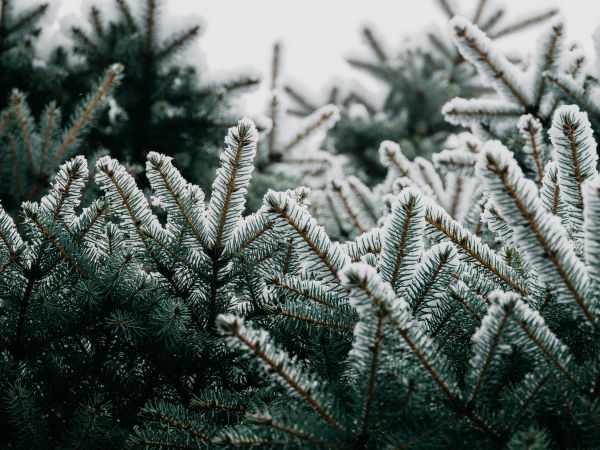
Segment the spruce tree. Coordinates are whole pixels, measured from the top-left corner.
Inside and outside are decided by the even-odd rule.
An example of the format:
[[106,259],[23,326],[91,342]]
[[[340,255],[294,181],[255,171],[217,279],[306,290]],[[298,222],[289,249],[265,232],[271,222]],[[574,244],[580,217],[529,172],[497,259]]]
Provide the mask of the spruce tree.
[[133,13],[127,0],[113,0],[119,14],[116,21],[104,21],[101,8],[93,6],[90,10],[88,31],[78,25],[71,28],[75,54],[83,61],[70,70],[71,74],[64,86],[69,95],[65,102],[73,101],[81,90],[89,88],[97,73],[110,64],[119,63],[125,67],[123,79],[113,94],[114,108],[105,110],[87,140],[89,147],[106,149],[120,160],[142,165],[146,154],[150,149],[175,156],[181,169],[205,189],[210,186],[203,183],[210,178],[215,167],[223,132],[236,121],[226,110],[232,98],[257,84],[260,80],[253,74],[236,76],[222,82],[207,82],[206,74],[198,73],[194,66],[173,63],[174,56],[195,42],[201,31],[201,24],[182,29],[164,39],[160,40],[161,0],[139,0],[144,4],[138,17]]

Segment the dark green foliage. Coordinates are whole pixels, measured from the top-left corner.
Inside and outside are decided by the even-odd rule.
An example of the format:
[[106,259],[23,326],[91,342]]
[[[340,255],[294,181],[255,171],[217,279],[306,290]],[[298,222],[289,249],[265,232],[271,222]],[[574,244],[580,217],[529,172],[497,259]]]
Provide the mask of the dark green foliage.
[[[100,152],[107,152],[132,165],[144,163],[146,152],[153,150],[174,155],[184,173],[204,188],[210,187],[202,183],[212,177],[223,133],[233,122],[228,110],[232,98],[259,82],[254,75],[242,75],[220,83],[207,81],[207,76],[190,65],[180,63],[173,58],[196,40],[201,31],[200,24],[180,31],[160,41],[160,0],[138,0],[144,3],[140,17],[133,15],[126,0],[114,0],[120,16],[114,21],[104,21],[101,9],[92,6],[89,17],[89,32],[78,26],[72,27],[71,36],[75,59],[63,48],[55,48],[47,61],[37,62],[33,44],[39,32],[35,25],[46,9],[45,4],[14,16],[12,0],[3,0],[0,5],[0,106],[6,110],[10,109],[12,88],[26,93],[31,120],[41,124],[49,110],[60,108],[62,119],[77,116],[82,93],[94,91],[98,77],[107,67],[119,63],[125,68],[120,85],[112,91],[109,102],[105,102],[97,109],[95,120],[82,140],[78,151],[92,159]],[[13,190],[6,199],[18,204],[23,196]],[[51,161],[46,169],[55,172],[58,161]]]
[[[5,181],[0,187],[0,194],[4,201],[4,207],[11,211],[17,210],[22,201],[38,199],[55,173],[55,167],[75,153],[81,151],[99,112],[106,103],[106,99],[120,82],[123,68],[116,63],[100,73],[106,73],[95,85],[91,93],[81,100],[63,127],[63,117],[62,112],[55,102],[49,102],[38,120],[34,117],[29,106],[28,100],[22,92],[15,90],[11,93],[9,106],[1,113],[0,125],[1,169],[2,176]],[[91,178],[86,185],[86,190],[91,186]]]
[[[354,93],[342,102],[342,118],[326,143],[340,145],[339,130],[360,134],[355,161],[373,161],[370,138],[395,137],[408,145],[408,153],[436,147],[460,123],[473,125],[475,134],[453,135],[453,148],[411,161],[396,142],[383,141],[376,152],[382,167],[370,170],[366,179],[384,178],[380,184],[367,184],[354,175],[343,176],[341,158],[300,146],[310,135],[337,122],[338,108],[329,104],[313,112],[297,133],[283,138],[278,88],[278,45],[274,53],[270,128],[262,139],[252,121],[244,118],[228,130],[215,175],[193,173],[210,192],[182,175],[169,155],[144,149],[178,144],[189,157],[216,144],[217,117],[229,92],[250,83],[243,80],[226,88],[200,88],[192,70],[162,64],[198,32],[194,27],[160,44],[156,37],[157,3],[148,0],[141,19],[133,17],[123,0],[117,0],[121,19],[106,25],[95,8],[91,11],[92,35],[73,29],[83,61],[69,76],[79,90],[96,71],[103,74],[82,102],[65,90],[63,113],[53,101],[39,114],[23,92],[14,89],[0,117],[0,168],[3,174],[0,231],[0,446],[12,449],[302,448],[364,450],[387,449],[584,449],[600,447],[600,362],[598,358],[600,315],[600,175],[597,169],[596,118],[573,105],[561,105],[565,95],[552,77],[582,81],[572,73],[573,51],[559,59],[562,25],[554,23],[543,33],[527,82],[521,80],[516,66],[494,50],[484,33],[463,18],[452,19],[453,36],[462,53],[492,84],[499,98],[454,99],[443,107],[452,127],[438,115],[444,96],[473,77],[467,64],[453,52],[444,65],[422,65],[429,53],[405,51],[394,66],[370,31],[365,34],[380,64],[361,66],[395,83],[386,103],[386,123],[366,104],[367,116],[353,117],[350,103],[365,103]],[[528,24],[498,25],[498,12],[481,0],[472,19],[497,38]],[[282,189],[268,190],[261,201],[246,201],[271,183]],[[105,103],[112,98],[122,110],[112,117]],[[306,114],[313,107],[288,88]],[[303,180],[316,187],[283,190]],[[259,187],[251,192],[251,177],[258,175]],[[66,63],[58,51],[53,57],[57,66]],[[141,169],[144,162],[145,181],[133,178]],[[451,4],[441,0],[442,8],[452,16]],[[102,154],[105,147],[124,160]]]
[[58,88],[65,74],[58,66],[51,64],[44,67],[34,63],[35,56],[34,47],[35,42],[41,30],[38,22],[48,8],[48,4],[40,2],[38,5],[26,10],[19,8],[19,12],[15,12],[15,2],[11,0],[1,0],[0,5],[0,107],[4,107],[8,103],[10,94],[13,88],[30,93],[37,112],[48,100],[48,89]]
[[102,17],[102,10],[94,7],[90,11],[90,33],[76,26],[71,30],[75,53],[83,58],[83,62],[75,67],[65,85],[74,94],[80,89],[88,88],[91,75],[97,73],[111,63],[118,62],[124,65],[125,71],[122,82],[113,95],[117,106],[113,118],[107,109],[88,140],[88,145],[94,148],[105,148],[119,160],[142,164],[147,152],[152,150],[176,156],[179,166],[187,176],[204,188],[210,187],[203,183],[212,176],[224,130],[232,124],[226,112],[228,101],[241,91],[257,84],[258,80],[251,76],[245,76],[219,84],[200,84],[200,75],[193,66],[173,64],[173,58],[196,40],[200,33],[200,24],[181,30],[161,41],[159,37],[161,0],[145,0],[140,17],[133,16],[127,0],[114,0],[119,14],[117,21],[105,22]]

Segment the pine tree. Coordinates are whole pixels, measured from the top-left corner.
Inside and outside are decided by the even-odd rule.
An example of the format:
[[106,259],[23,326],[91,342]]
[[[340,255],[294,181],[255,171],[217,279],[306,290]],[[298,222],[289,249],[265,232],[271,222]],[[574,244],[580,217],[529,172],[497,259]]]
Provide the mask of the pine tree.
[[138,17],[133,14],[127,0],[114,0],[119,15],[117,20],[108,22],[103,19],[102,10],[94,6],[90,10],[90,31],[75,25],[71,30],[75,53],[83,62],[70,70],[70,77],[64,83],[67,95],[63,102],[65,108],[74,101],[81,89],[88,89],[96,74],[105,67],[116,62],[125,66],[123,80],[113,94],[114,106],[104,110],[99,122],[87,139],[88,145],[94,149],[105,148],[119,160],[142,164],[148,151],[153,150],[173,155],[185,173],[206,189],[205,181],[211,178],[217,159],[222,134],[234,121],[227,111],[232,98],[257,84],[259,80],[254,74],[236,76],[221,83],[207,82],[205,74],[201,74],[192,66],[173,63],[174,57],[193,42],[201,34],[200,24],[183,29],[163,40],[159,39],[161,0],[143,0],[143,8]]

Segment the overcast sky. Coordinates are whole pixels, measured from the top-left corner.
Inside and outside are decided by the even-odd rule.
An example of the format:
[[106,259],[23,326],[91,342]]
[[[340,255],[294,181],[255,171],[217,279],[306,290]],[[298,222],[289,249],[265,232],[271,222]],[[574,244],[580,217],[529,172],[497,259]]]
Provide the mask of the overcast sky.
[[[185,56],[204,67],[205,63],[214,74],[252,67],[264,75],[268,74],[272,43],[278,40],[284,44],[284,75],[304,85],[316,95],[335,77],[357,80],[370,89],[376,90],[378,86],[345,63],[344,56],[365,50],[359,32],[362,23],[372,24],[392,48],[397,48],[405,35],[431,25],[445,27],[445,17],[431,0],[188,0],[163,0],[164,22],[165,32],[201,18],[206,27],[204,33],[197,43],[199,49],[193,49]],[[511,17],[555,5],[561,9],[566,20],[568,39],[578,41],[591,51],[591,35],[600,21],[600,3],[593,0],[499,0],[500,4],[505,4]],[[86,13],[92,3],[107,11],[114,10],[114,0],[51,0],[55,7],[52,16],[61,20],[63,28],[75,21],[77,16]],[[526,50],[534,47],[536,30],[504,40],[501,45]],[[250,96],[247,105],[251,113],[263,107],[266,88]],[[478,0],[457,0],[456,4],[464,15],[470,17]],[[144,0],[129,0],[130,4],[134,5]]]

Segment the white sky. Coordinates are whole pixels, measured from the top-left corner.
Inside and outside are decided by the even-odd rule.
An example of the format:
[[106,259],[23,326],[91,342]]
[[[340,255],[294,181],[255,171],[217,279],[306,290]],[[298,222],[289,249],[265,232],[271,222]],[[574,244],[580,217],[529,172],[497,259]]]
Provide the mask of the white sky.
[[[182,24],[188,24],[199,16],[206,24],[205,31],[197,43],[202,53],[193,48],[188,57],[199,60],[203,57],[212,73],[229,72],[250,67],[268,77],[272,43],[279,39],[284,45],[283,74],[305,86],[316,95],[335,77],[358,80],[370,89],[378,89],[372,80],[346,65],[344,57],[365,49],[359,31],[362,24],[371,23],[392,49],[397,47],[405,35],[434,24],[443,28],[445,17],[431,0],[189,0],[162,0],[166,19],[164,28],[173,29]],[[581,43],[591,51],[591,35],[600,21],[600,2],[593,0],[500,0],[507,8],[510,15],[515,16],[555,5],[561,9],[566,20],[568,37]],[[76,20],[74,15],[86,14],[90,4],[97,4],[101,9],[114,10],[114,0],[50,0],[56,8],[55,17],[62,17],[63,25]],[[501,45],[527,51],[535,45],[536,31],[506,39]],[[265,104],[266,85],[247,99],[248,112],[260,112]],[[463,15],[470,16],[478,0],[457,0],[457,4],[463,7]],[[144,0],[128,0],[133,5]]]

